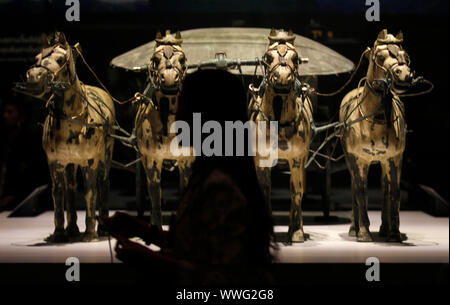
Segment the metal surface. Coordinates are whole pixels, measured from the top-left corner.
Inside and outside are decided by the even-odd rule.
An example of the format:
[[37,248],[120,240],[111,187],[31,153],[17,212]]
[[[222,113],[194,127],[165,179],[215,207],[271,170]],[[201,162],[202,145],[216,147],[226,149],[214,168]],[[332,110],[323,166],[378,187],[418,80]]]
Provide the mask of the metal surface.
[[[261,28],[204,28],[202,29],[194,29],[181,32],[183,39],[183,48],[189,65],[198,64],[215,58],[217,53],[224,52],[228,59],[253,60],[256,58],[261,58],[265,52],[268,45],[268,36],[271,29]],[[342,73],[347,72],[352,70],[354,66],[353,62],[327,47],[315,41],[299,35],[295,35],[295,44],[297,51],[301,57],[309,58],[309,63],[300,65],[299,74],[303,76],[310,75],[325,75]],[[127,52],[114,58],[110,65],[128,70],[135,70],[135,68],[145,66],[149,61],[154,49],[155,40]],[[254,66],[242,66],[242,73],[248,75],[253,75],[255,71]],[[234,74],[239,74],[239,70],[231,70]],[[261,69],[257,69],[257,74],[262,75]]]

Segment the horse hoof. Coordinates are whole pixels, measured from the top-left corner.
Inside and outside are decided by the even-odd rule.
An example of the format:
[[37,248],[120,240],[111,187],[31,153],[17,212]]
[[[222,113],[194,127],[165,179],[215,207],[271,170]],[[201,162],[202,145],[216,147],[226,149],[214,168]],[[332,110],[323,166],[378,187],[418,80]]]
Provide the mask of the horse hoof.
[[397,232],[393,233],[389,234],[389,235],[386,240],[388,242],[397,242],[401,243],[403,240],[401,235],[400,232]]
[[357,232],[355,227],[353,226],[352,226],[349,231],[348,234],[348,235],[352,237],[356,237],[357,236]]
[[299,230],[293,233],[291,238],[291,242],[299,243],[303,243],[305,240],[303,231]]
[[67,243],[69,240],[67,234],[64,232],[54,232],[54,233],[45,238],[44,241],[48,243]]
[[83,234],[82,241],[85,242],[89,242],[98,241],[98,234],[96,233],[90,233],[86,232]]
[[385,227],[384,226],[380,226],[379,233],[378,235],[381,237],[388,237],[389,233],[389,230]]
[[373,240],[373,239],[370,233],[369,232],[363,233],[359,232],[357,235],[357,241],[360,242],[372,242]]
[[69,238],[72,237],[76,237],[80,236],[80,232],[78,226],[73,226],[75,227],[68,227],[66,228],[66,232]]
[[105,237],[109,235],[109,232],[108,231],[101,228],[98,228],[97,231],[98,236],[101,237]]

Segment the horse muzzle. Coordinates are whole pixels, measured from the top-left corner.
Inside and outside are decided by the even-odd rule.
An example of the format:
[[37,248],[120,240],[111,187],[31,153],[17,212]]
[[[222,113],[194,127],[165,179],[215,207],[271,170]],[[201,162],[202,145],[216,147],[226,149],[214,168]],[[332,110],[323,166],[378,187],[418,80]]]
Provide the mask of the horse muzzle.
[[277,94],[289,94],[291,91],[293,87],[293,82],[287,84],[281,83],[274,83],[273,86],[274,92]]
[[414,86],[414,73],[411,73],[404,77],[404,79],[394,78],[394,87],[396,90],[397,91],[405,91]]
[[26,93],[30,95],[38,97],[43,96],[46,92],[46,87],[44,82],[15,82],[14,85],[13,90],[20,93]]
[[46,69],[40,68],[33,68],[28,70],[26,74],[26,82],[21,82],[15,83],[14,89],[17,91],[24,91],[32,95],[37,96],[41,96],[47,92],[48,84],[50,83],[49,74]]
[[174,69],[168,69],[164,71],[159,75],[159,88],[160,86],[162,92],[167,95],[175,95],[179,93],[181,85],[181,82],[179,73]]
[[180,89],[180,85],[177,83],[169,86],[162,84],[160,86],[161,91],[163,94],[171,96],[176,95],[179,93]]
[[271,84],[276,94],[289,94],[291,91],[293,87],[295,82],[295,78],[293,74],[289,73],[281,73],[285,71],[274,71],[274,72],[269,78]]

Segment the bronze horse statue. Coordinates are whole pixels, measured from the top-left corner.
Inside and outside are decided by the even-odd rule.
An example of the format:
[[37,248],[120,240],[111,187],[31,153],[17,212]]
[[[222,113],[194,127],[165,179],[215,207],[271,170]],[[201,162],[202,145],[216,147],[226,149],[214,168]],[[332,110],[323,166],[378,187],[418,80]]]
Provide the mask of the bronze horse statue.
[[[45,240],[52,242],[63,242],[79,240],[80,234],[77,224],[77,216],[75,202],[75,198],[77,187],[77,170],[80,169],[84,178],[86,207],[86,229],[82,237],[82,241],[92,241],[97,239],[95,211],[98,205],[100,215],[108,216],[109,171],[113,149],[114,141],[108,134],[112,134],[112,125],[115,121],[115,112],[114,105],[109,95],[103,89],[83,84],[78,78],[75,65],[76,58],[82,54],[78,44],[73,49],[68,43],[63,33],[56,32],[51,40],[45,37],[42,51],[36,57],[37,62],[26,72],[26,82],[17,84],[16,89],[30,95],[46,101],[48,112],[44,125],[42,143],[47,157],[52,183],[52,192],[54,207],[54,233]],[[67,212],[67,226],[65,229],[64,205]]]
[[413,81],[414,74],[409,67],[410,61],[408,55],[402,48],[403,36],[401,32],[396,36],[388,34],[387,30],[382,30],[379,34],[372,49],[368,49],[366,54],[369,60],[369,66],[364,86],[350,91],[343,99],[340,108],[340,121],[344,127],[341,140],[352,181],[352,221],[349,236],[357,236],[357,241],[364,242],[374,241],[369,229],[370,224],[367,212],[368,199],[367,188],[367,177],[370,165],[374,163],[380,163],[382,171],[381,182],[384,193],[384,201],[382,209],[382,223],[380,228],[379,235],[393,241],[403,241],[399,230],[400,188],[400,179],[403,154],[407,129],[405,119],[404,106],[398,95],[407,90]]
[[138,149],[141,155],[141,160],[147,176],[147,188],[151,203],[151,223],[160,226],[162,222],[161,209],[161,173],[163,168],[172,168],[177,164],[179,171],[181,191],[186,187],[190,174],[191,165],[195,157],[182,155],[176,156],[170,151],[170,144],[176,135],[170,132],[170,127],[175,121],[175,117],[178,107],[179,97],[183,82],[187,72],[186,57],[181,46],[182,40],[180,33],[172,34],[167,30],[164,38],[158,31],[154,51],[148,66],[149,80],[150,84],[145,91],[137,112],[135,123],[135,130]]
[[[278,159],[287,160],[290,170],[290,190],[291,194],[290,219],[288,235],[289,242],[304,242],[304,236],[301,203],[305,188],[305,164],[308,158],[312,133],[311,124],[313,107],[310,99],[302,91],[298,79],[298,68],[302,61],[294,46],[295,36],[290,32],[272,30],[268,36],[269,44],[263,59],[265,67],[265,76],[259,88],[255,88],[252,84],[249,91],[252,97],[249,104],[250,119],[257,122],[266,121],[278,121]],[[270,197],[271,193],[271,167],[260,167],[261,155],[257,149],[255,159],[258,177],[266,199],[266,203],[271,213]],[[270,135],[266,132],[267,142]]]

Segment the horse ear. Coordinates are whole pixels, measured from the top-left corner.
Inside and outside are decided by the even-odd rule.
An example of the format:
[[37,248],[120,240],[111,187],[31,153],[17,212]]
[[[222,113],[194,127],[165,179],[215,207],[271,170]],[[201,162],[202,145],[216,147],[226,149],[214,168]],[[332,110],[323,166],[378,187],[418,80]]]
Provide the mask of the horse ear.
[[156,34],[156,39],[162,39],[162,35],[160,31],[159,30]]
[[46,48],[50,46],[49,39],[47,35],[48,34],[42,33],[41,38],[41,43],[43,48]]
[[385,39],[387,35],[387,29],[382,29],[384,30],[380,31],[380,33],[379,33],[377,38],[380,39]]
[[62,32],[55,32],[55,42],[60,44],[62,45],[66,45],[67,43],[67,41],[64,33]]
[[292,36],[293,34],[293,33],[292,29],[289,29],[288,34],[288,36]]
[[171,33],[170,29],[167,29],[165,33],[166,36],[170,35]]
[[399,40],[403,40],[403,34],[401,30],[397,33],[396,38]]
[[276,32],[274,28],[272,28],[270,32],[269,36],[276,36]]
[[175,36],[176,39],[181,39],[181,34],[179,30],[177,30]]
[[387,29],[383,29],[378,35],[378,39],[386,39],[387,35]]

